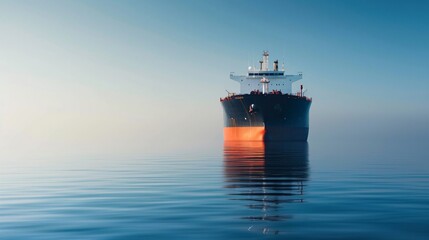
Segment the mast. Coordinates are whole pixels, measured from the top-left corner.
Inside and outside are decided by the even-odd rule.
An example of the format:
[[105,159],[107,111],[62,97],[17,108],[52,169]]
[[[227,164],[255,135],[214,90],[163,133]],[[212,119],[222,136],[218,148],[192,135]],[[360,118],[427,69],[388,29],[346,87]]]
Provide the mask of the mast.
[[262,85],[262,92],[263,94],[267,94],[269,91],[268,85],[270,82],[267,78],[263,77],[260,81],[260,82]]

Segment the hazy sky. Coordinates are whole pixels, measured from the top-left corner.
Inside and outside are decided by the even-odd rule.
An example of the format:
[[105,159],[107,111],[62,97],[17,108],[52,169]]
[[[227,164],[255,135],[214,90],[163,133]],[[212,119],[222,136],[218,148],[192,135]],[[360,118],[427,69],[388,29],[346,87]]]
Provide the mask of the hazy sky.
[[313,100],[310,123],[310,143],[338,137],[366,140],[426,139],[429,134],[428,78],[429,72],[429,1],[200,1],[2,1],[0,5],[0,158],[12,158],[138,156],[147,152],[172,151],[186,152],[195,149],[206,149],[222,143],[222,110],[218,99],[226,94],[225,89],[238,92],[238,85],[229,79],[229,72],[244,73],[250,63],[257,63],[263,50],[270,50],[270,60],[285,61],[287,73],[294,74],[301,70],[305,76],[302,82]]

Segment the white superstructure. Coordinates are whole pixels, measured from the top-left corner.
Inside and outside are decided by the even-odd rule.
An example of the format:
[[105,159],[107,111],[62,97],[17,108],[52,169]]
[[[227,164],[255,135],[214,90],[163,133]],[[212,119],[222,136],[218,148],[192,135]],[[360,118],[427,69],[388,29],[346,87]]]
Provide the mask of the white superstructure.
[[[249,67],[247,75],[234,75],[234,73],[229,74],[231,79],[240,83],[240,94],[248,94],[252,91],[258,90],[262,92],[266,91],[265,87],[268,87],[269,91],[280,91],[284,94],[292,94],[292,83],[301,79],[302,79],[302,73],[295,75],[286,75],[284,69],[279,71],[278,66],[278,60],[274,61],[272,70],[269,69],[269,64],[268,59],[269,55],[268,51],[264,51],[262,60],[258,62],[260,63],[259,70]],[[264,78],[267,79],[262,82],[260,81]]]

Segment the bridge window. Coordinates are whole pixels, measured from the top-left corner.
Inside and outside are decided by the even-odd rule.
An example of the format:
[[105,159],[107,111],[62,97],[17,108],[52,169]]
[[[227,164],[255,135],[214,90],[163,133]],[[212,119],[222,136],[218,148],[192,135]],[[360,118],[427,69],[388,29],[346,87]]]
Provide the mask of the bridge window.
[[249,76],[277,76],[284,75],[284,73],[280,72],[276,72],[274,73],[248,73]]

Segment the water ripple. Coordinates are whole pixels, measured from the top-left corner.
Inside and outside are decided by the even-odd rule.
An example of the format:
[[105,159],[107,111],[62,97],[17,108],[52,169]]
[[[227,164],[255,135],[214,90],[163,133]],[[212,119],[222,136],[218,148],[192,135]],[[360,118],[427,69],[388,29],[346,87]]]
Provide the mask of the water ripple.
[[404,170],[403,165],[381,164],[355,164],[349,169],[342,167],[328,169],[312,166],[308,143],[226,143],[218,155],[201,155],[155,156],[138,159],[123,159],[119,161],[81,160],[70,162],[53,162],[5,163],[0,171],[0,238],[5,239],[211,239],[258,239],[267,237],[277,239],[427,239],[429,226],[429,171]]

